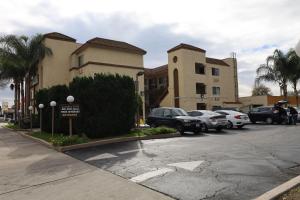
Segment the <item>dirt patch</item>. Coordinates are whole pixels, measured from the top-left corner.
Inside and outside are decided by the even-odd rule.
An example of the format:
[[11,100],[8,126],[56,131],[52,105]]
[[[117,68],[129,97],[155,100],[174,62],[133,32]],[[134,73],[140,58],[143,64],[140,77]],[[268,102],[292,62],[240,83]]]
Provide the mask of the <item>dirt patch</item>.
[[290,190],[286,193],[275,199],[278,200],[300,200],[300,185],[298,185],[298,186]]

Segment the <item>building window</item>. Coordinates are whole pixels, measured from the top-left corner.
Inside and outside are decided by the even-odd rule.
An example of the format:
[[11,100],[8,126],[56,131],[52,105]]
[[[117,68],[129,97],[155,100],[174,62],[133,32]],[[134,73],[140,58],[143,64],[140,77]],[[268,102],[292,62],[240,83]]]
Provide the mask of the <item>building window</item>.
[[83,64],[83,55],[82,55],[78,57],[78,67],[82,66]]
[[195,63],[195,73],[198,74],[205,74],[205,66],[203,64],[199,63]]
[[212,90],[213,96],[220,96],[220,87],[212,87]]
[[197,105],[197,110],[206,110],[206,104],[204,103],[197,103],[196,107]]
[[206,94],[206,85],[202,83],[196,83],[196,94]]
[[160,77],[158,81],[160,83],[158,84],[163,84],[164,82],[164,78],[162,77]]
[[212,68],[212,75],[215,76],[219,76],[219,72],[220,73],[218,68]]

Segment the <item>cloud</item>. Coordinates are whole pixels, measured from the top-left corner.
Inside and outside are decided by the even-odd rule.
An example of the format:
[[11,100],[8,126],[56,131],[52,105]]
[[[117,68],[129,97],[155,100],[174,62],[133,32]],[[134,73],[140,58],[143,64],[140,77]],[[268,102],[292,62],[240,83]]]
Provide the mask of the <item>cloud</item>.
[[[62,0],[58,1],[52,0],[33,0],[29,1],[17,0],[1,2],[0,13],[0,23],[2,34],[10,33],[31,35],[37,33],[42,33],[55,31],[64,33],[83,42],[95,36],[121,40],[134,44],[144,49],[148,52],[145,57],[145,67],[154,67],[168,63],[166,50],[182,42],[189,43],[207,50],[207,56],[220,58],[228,57],[232,51],[237,53],[239,77],[239,83],[241,95],[249,95],[254,81],[256,68],[265,61],[266,57],[272,54],[276,47],[285,51],[294,46],[300,38],[300,14],[299,10],[300,2],[291,0],[254,0],[250,1],[214,0],[207,1],[191,0],[185,1],[175,0],[171,2],[158,0],[147,1],[133,0],[122,1],[116,0],[105,1],[101,0],[91,0],[83,2],[79,0]],[[271,84],[266,84],[271,86],[274,94],[279,94],[278,88]],[[8,93],[0,89],[0,98]]]

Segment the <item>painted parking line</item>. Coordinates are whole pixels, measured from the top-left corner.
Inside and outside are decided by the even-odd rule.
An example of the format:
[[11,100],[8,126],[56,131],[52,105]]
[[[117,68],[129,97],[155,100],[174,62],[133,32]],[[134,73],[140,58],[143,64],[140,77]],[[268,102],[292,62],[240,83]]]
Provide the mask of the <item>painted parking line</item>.
[[91,161],[104,159],[115,158],[119,156],[117,156],[112,154],[106,153],[98,155],[97,155],[89,158],[84,161]]
[[192,171],[204,162],[205,161],[201,160],[199,161],[184,162],[174,163],[168,164],[168,166],[171,166],[181,168],[187,170]]
[[135,150],[131,150],[119,152],[117,153],[122,155],[123,154],[125,154],[132,153],[146,150],[144,149],[133,149]]
[[147,180],[151,178],[165,174],[171,172],[175,171],[174,169],[166,168],[161,168],[159,169],[154,171],[148,172],[132,178],[130,180],[134,182],[139,183]]

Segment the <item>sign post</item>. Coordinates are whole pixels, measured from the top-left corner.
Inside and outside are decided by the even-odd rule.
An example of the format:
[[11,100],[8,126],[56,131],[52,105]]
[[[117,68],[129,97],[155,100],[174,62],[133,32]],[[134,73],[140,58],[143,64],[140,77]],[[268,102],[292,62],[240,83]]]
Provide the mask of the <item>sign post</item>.
[[78,104],[67,104],[65,105],[61,105],[61,107],[60,112],[62,117],[68,117],[69,119],[69,136],[72,136],[72,120],[75,116],[76,118],[80,112],[80,108]]

